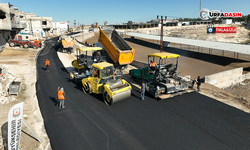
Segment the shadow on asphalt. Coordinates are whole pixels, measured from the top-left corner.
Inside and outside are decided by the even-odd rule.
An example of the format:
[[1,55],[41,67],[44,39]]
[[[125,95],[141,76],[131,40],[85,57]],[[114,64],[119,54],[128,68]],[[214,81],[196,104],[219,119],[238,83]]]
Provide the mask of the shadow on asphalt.
[[[240,63],[241,62],[250,62],[244,60],[232,58],[222,56],[212,55],[214,54],[209,54],[197,52],[186,50],[176,48],[168,47],[164,47],[163,51],[178,54],[184,56],[191,58],[192,58],[208,62],[219,65],[224,66],[226,66],[234,62],[236,63],[236,62]],[[144,41],[143,40],[135,39],[132,42],[129,37],[124,39],[126,40],[133,43],[144,46],[150,48],[158,50],[160,49],[158,44],[153,43]]]
[[133,93],[131,93],[131,97],[132,96],[136,98],[141,99],[141,97],[136,95]]
[[45,71],[46,71],[46,68],[45,67],[41,67],[42,70]]
[[63,72],[67,72],[66,68],[65,67],[61,67],[61,69]]
[[[91,95],[91,96],[100,101],[104,102],[103,99],[102,94],[86,93],[83,92],[85,91],[83,91],[81,83],[80,82],[77,84],[75,84],[74,88],[84,93],[85,94]],[[72,82],[71,79],[70,81]]]
[[56,101],[58,100],[54,97],[49,96],[49,98],[54,104],[56,106],[58,101]]
[[[69,82],[73,82],[70,78],[66,77],[68,78],[65,78],[65,81]],[[79,84],[79,83],[78,82],[78,84]]]

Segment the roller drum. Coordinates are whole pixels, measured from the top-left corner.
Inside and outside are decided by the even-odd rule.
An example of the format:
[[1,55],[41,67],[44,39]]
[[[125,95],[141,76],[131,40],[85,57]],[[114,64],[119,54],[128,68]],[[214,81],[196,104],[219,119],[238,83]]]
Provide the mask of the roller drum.
[[112,96],[112,104],[116,103],[125,99],[129,98],[131,95],[131,90],[127,90],[125,91],[124,91],[120,93],[116,94]]

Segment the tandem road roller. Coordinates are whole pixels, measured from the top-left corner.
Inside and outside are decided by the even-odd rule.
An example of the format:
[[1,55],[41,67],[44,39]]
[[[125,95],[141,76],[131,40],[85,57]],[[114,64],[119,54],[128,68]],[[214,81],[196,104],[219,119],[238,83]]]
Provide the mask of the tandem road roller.
[[114,72],[114,65],[107,62],[102,62],[100,63],[96,63],[92,65],[93,70],[92,75],[86,78],[82,79],[83,91],[87,93],[89,93],[102,94],[103,96],[104,101],[107,105],[111,105],[115,103],[125,99],[131,96],[131,92],[132,88],[130,84],[125,80],[121,78],[117,79],[115,79]]

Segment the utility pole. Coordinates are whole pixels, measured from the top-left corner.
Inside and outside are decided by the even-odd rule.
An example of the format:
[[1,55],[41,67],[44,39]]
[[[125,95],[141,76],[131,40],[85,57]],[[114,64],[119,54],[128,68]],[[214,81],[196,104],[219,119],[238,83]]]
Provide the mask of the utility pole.
[[68,22],[68,26],[67,24],[68,28],[68,34],[70,32],[69,29],[69,20]]
[[33,33],[32,24],[32,20],[30,18],[30,21],[31,33]]
[[200,1],[200,11],[201,9],[201,0]]
[[[160,51],[162,54],[163,50],[163,17],[162,15],[160,20],[159,17],[157,14],[157,20],[159,20],[161,21],[161,28],[160,41]],[[165,16],[165,21],[167,18],[167,16]]]

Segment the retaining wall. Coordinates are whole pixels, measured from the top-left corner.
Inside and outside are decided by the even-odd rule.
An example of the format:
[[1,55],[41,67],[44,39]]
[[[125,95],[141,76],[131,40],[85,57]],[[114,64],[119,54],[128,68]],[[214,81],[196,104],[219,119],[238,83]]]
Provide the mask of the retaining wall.
[[76,48],[82,47],[84,45],[84,41],[92,37],[93,35],[94,37],[94,33],[92,32],[90,33],[86,33],[84,34],[80,33],[76,35],[72,36],[75,40],[74,48],[73,46],[73,48],[75,52]]
[[205,83],[207,83],[211,84],[220,88],[225,88],[230,86],[241,82],[245,80],[246,79],[250,79],[250,73],[246,74],[243,74],[243,68],[241,67],[242,68],[238,68],[221,72],[214,74],[206,76],[205,77]]

